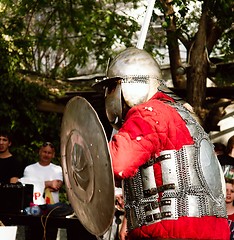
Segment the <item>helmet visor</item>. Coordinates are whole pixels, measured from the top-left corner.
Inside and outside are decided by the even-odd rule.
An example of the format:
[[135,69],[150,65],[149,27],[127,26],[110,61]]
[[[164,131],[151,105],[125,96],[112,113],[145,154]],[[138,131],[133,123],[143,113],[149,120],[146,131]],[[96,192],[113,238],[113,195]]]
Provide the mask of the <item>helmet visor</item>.
[[150,77],[148,76],[142,75],[137,75],[135,76],[127,76],[121,81],[121,85],[123,97],[125,101],[129,107],[132,107],[138,104],[145,102],[147,99],[150,87]]

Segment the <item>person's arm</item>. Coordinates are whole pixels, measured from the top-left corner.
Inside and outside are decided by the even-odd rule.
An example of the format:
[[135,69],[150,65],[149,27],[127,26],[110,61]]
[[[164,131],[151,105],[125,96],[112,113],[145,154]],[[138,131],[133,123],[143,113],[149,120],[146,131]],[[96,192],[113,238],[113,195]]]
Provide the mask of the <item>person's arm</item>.
[[13,158],[11,163],[13,167],[12,167],[11,171],[11,175],[9,176],[11,176],[9,180],[9,183],[17,183],[20,178],[21,176],[22,178],[22,167],[19,161],[18,161],[14,158]]
[[45,188],[49,188],[51,192],[52,191],[58,191],[61,187],[63,183],[61,180],[53,180],[49,181],[45,181]]
[[127,228],[127,218],[124,216],[122,223],[121,228],[119,232],[119,238],[120,240],[124,240],[128,239],[127,236],[128,235]]
[[159,145],[159,138],[157,137],[157,133],[146,119],[136,116],[128,119],[117,134],[115,134],[109,144],[110,153],[112,158],[112,163],[113,169],[116,179],[120,178],[121,179],[125,178],[132,177],[136,174],[140,166],[150,159],[152,152],[155,152],[155,148]]
[[17,183],[19,178],[17,177],[11,177],[10,179],[10,183]]

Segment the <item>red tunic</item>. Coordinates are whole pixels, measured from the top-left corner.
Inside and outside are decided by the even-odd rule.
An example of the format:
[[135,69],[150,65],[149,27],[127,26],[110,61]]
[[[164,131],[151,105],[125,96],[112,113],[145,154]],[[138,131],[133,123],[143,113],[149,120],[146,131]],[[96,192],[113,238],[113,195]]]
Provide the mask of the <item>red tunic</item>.
[[228,215],[228,220],[234,221],[234,213],[230,215]]
[[[164,102],[164,99],[173,100],[163,93],[156,93],[150,100],[145,103],[136,106],[130,109],[126,117],[125,122],[122,127],[109,144],[111,154],[112,158],[115,177],[120,179],[132,177],[136,173],[140,166],[147,162],[151,156],[159,156],[160,152],[164,150],[178,150],[184,145],[188,145],[193,144],[193,140],[186,126],[185,122],[180,116],[176,110]],[[156,239],[160,238],[164,239],[210,239],[225,240],[229,239],[230,233],[227,219],[223,218],[218,218],[214,216],[206,216],[202,217],[180,217],[176,220],[165,220],[132,230],[129,234],[129,239]],[[154,167],[156,183],[158,187],[162,185],[162,175],[160,163],[155,163]]]

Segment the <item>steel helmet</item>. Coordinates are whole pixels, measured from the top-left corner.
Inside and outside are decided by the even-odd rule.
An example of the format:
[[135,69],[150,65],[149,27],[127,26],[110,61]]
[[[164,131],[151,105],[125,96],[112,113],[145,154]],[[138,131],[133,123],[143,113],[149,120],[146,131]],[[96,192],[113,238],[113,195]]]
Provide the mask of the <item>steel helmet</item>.
[[97,89],[101,87],[105,89],[105,104],[107,117],[112,126],[116,129],[119,129],[122,124],[124,116],[125,116],[129,108],[141,103],[145,102],[153,96],[158,90],[159,82],[158,80],[161,79],[161,71],[159,66],[155,59],[148,53],[144,50],[139,49],[132,47],[128,48],[115,57],[110,63],[108,67],[105,79],[99,82],[94,85]]
[[121,88],[124,99],[129,107],[132,107],[136,105],[144,102],[151,98],[157,91],[157,88],[159,84],[159,79],[161,79],[161,71],[159,65],[153,57],[148,53],[144,50],[132,47],[125,50],[118,55],[113,59],[110,64],[107,71],[107,79],[117,78],[121,78]]

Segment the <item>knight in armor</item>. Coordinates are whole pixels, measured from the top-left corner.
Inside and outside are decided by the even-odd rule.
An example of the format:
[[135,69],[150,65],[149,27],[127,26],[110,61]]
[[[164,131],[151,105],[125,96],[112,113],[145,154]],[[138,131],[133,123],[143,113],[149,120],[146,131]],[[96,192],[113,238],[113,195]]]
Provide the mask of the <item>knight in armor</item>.
[[207,135],[188,109],[184,108],[184,104],[162,84],[160,67],[153,57],[145,51],[137,48],[128,48],[112,60],[107,71],[107,78],[101,83],[105,86],[106,109],[108,119],[118,131],[112,138],[109,144],[114,174],[116,181],[120,180],[123,186],[128,234],[129,239],[207,239],[228,240],[230,235],[225,204],[223,175],[212,145]]

